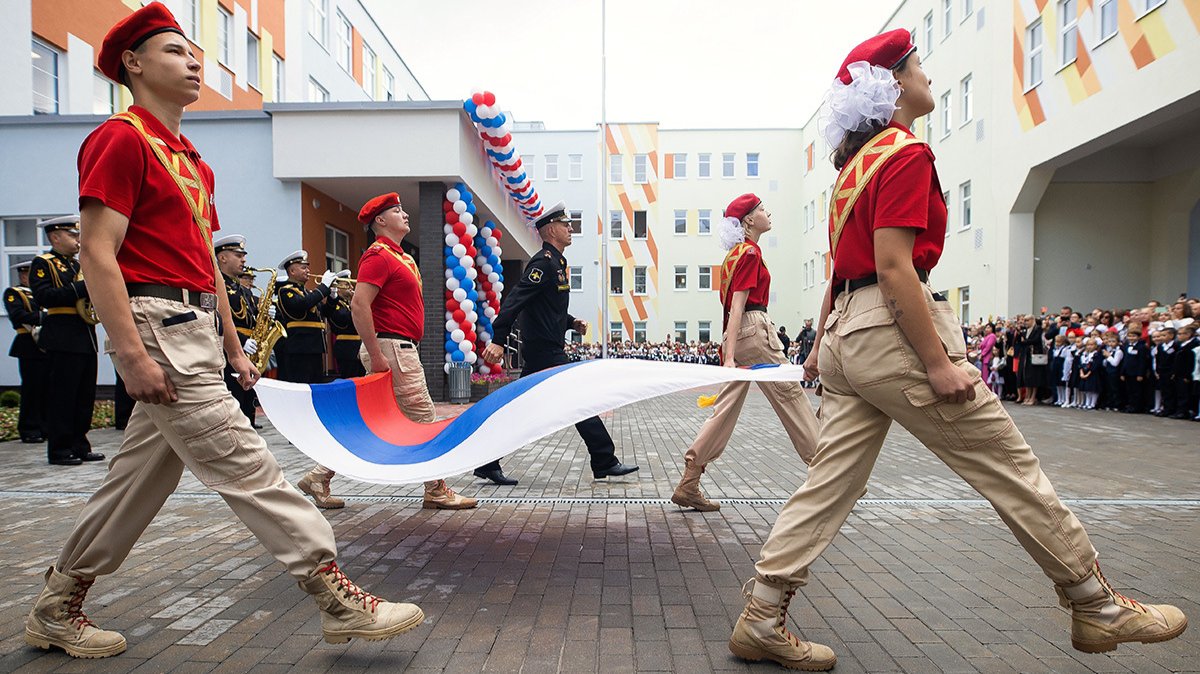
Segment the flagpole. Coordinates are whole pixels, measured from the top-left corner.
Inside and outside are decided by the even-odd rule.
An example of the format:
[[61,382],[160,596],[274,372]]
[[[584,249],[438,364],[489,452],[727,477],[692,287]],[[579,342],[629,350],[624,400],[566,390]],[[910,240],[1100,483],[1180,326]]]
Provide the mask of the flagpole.
[[607,146],[608,127],[607,122],[606,99],[606,0],[601,0],[602,19],[601,24],[601,122],[600,155],[601,166],[599,170],[601,198],[601,210],[599,215],[601,244],[600,297],[602,304],[602,325],[597,327],[602,345],[601,352],[603,359],[609,356],[609,316],[610,312],[608,296],[609,271],[608,248],[608,238],[605,225],[608,211],[607,168],[608,161]]

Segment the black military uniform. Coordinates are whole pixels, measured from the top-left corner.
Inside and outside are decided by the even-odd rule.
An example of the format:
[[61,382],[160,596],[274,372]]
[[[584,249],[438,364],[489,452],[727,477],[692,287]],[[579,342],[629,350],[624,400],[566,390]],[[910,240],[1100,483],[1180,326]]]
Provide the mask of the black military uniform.
[[[1118,371],[1122,384],[1122,393],[1124,401],[1123,412],[1132,413],[1139,413],[1145,411],[1146,394],[1149,388],[1148,383],[1151,372],[1151,360],[1150,347],[1139,338],[1135,341],[1127,341],[1122,347],[1125,352]],[[1138,381],[1139,376],[1142,380]]]
[[[307,291],[303,284],[288,280],[277,285],[277,317],[282,323],[287,332],[287,338],[277,342],[276,352],[279,364],[279,379],[299,383],[321,383],[324,378],[324,355],[326,348],[326,337],[319,305],[330,296],[330,287],[319,284],[315,290]],[[285,272],[289,265],[307,260],[307,252],[297,251],[280,262],[279,269]]]
[[[91,424],[95,399],[97,368],[96,332],[94,326],[87,323],[77,311],[77,301],[88,298],[87,288],[81,277],[79,263],[74,257],[51,251],[32,260],[30,282],[35,301],[47,309],[39,339],[39,346],[48,353],[49,361],[49,390],[44,426],[46,430],[48,457],[51,464],[76,465],[83,461],[103,461],[104,455],[92,451],[87,435]],[[78,215],[42,222],[46,234],[61,229],[77,229]]]
[[334,336],[333,355],[337,364],[339,376],[343,378],[361,377],[366,375],[365,369],[359,357],[361,341],[352,319],[350,303],[342,297],[329,299],[322,307],[321,314],[327,319],[331,331]]
[[[576,319],[568,311],[570,292],[569,267],[561,251],[547,242],[530,260],[515,288],[505,294],[498,314],[493,323],[493,341],[504,346],[515,322],[519,324],[521,331],[523,367],[522,377],[569,362],[565,349],[565,333],[571,329]],[[614,443],[602,421],[596,416],[575,424],[587,446],[594,478],[623,475],[636,471],[639,467],[622,464],[615,455]],[[570,222],[565,205],[559,202],[534,223],[540,232],[551,223]],[[498,459],[475,470],[475,475],[501,483],[512,481],[497,479],[504,478]]]
[[[237,278],[222,273],[234,325],[238,335],[239,343],[244,345],[250,337],[257,318],[257,306],[250,291],[242,286]],[[224,370],[224,380],[233,397],[238,401],[240,409],[253,425],[255,421],[256,411],[256,397],[253,389],[245,390],[237,378],[227,361]],[[215,255],[227,251],[245,253],[245,236],[233,234],[218,238],[213,243]]]
[[[18,420],[18,432],[23,443],[40,443],[46,441],[43,427],[46,405],[49,364],[46,354],[38,346],[33,335],[33,330],[41,325],[44,314],[27,286],[14,286],[4,290],[4,300],[7,314],[16,333],[9,352],[9,356],[17,358],[21,383],[21,401]],[[31,264],[28,260],[13,266],[14,270],[28,272]]]

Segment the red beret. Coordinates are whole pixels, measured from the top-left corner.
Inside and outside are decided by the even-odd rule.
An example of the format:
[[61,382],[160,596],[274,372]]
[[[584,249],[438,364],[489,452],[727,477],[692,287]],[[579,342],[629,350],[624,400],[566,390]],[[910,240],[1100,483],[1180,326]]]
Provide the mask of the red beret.
[[909,55],[917,49],[911,40],[911,35],[908,30],[902,28],[886,32],[875,36],[860,44],[851,51],[844,61],[836,77],[849,86],[851,82],[851,76],[848,70],[849,65],[861,61],[890,70],[895,68]]
[[123,68],[121,56],[127,50],[134,50],[151,37],[162,32],[175,32],[183,36],[185,34],[170,11],[160,2],[155,1],[136,11],[112,27],[103,40],[98,59],[98,66],[102,73],[115,82],[122,83],[121,78]]
[[755,209],[762,202],[754,193],[746,193],[735,198],[725,209],[725,217],[731,217],[739,221]]
[[400,199],[398,194],[394,192],[375,197],[371,199],[363,206],[358,215],[358,220],[366,226],[369,226],[377,215],[390,208],[400,205]]

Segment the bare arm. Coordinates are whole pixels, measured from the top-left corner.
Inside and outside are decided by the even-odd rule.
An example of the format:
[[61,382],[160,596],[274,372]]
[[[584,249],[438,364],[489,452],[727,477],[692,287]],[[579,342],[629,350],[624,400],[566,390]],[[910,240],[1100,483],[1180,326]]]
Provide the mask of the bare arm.
[[371,305],[380,291],[380,287],[364,282],[359,282],[351,302],[351,313],[353,323],[370,358],[372,374],[390,369],[382,353],[376,333],[374,321],[371,312]]
[[723,367],[736,367],[735,357],[737,337],[745,310],[745,306],[748,300],[749,290],[735,291],[731,299],[730,313],[723,341]]

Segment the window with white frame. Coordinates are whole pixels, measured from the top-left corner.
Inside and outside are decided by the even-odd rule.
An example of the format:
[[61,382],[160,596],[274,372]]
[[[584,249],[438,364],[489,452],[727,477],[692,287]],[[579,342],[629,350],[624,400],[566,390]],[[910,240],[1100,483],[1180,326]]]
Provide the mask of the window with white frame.
[[706,265],[702,265],[698,267],[698,282],[697,286],[699,290],[712,290],[712,266]]
[[1061,59],[1060,66],[1065,66],[1075,61],[1077,57],[1078,27],[1078,20],[1076,0],[1059,0],[1058,7],[1060,28],[1059,33],[1059,51]]
[[618,239],[622,238],[622,225],[623,215],[621,210],[612,210],[610,213],[610,238],[614,239]]
[[232,52],[232,42],[231,38],[232,28],[232,15],[223,8],[218,5],[218,18],[217,22],[218,36],[218,55],[220,63],[227,66],[231,65],[233,61]]
[[969,122],[973,119],[973,76],[969,74],[961,80],[960,84],[961,124],[965,124]]
[[329,92],[318,82],[314,79],[310,77],[308,83],[308,102],[329,102]]
[[1027,90],[1042,84],[1042,66],[1044,42],[1044,38],[1042,21],[1040,17],[1027,26],[1026,34],[1025,85]]
[[200,0],[183,0],[183,10],[179,17],[185,36],[194,43],[199,41],[200,13]]
[[961,323],[965,326],[971,322],[970,305],[970,286],[964,286],[959,288],[959,307]]
[[926,45],[925,54],[927,55],[932,52],[934,45],[934,16],[932,12],[930,12],[924,16],[923,22],[924,42]]
[[623,182],[623,177],[622,173],[623,165],[623,157],[619,154],[613,154],[609,156],[609,182],[612,184],[619,184]]
[[384,94],[384,101],[391,101],[395,100],[395,78],[392,72],[385,66],[382,69],[383,74]]
[[972,217],[971,198],[972,192],[971,181],[966,181],[961,184],[959,188],[960,204],[960,229],[966,229],[971,227],[972,223]]
[[698,178],[707,178],[711,177],[711,153],[698,153]]
[[328,43],[328,18],[329,0],[309,0],[309,13],[308,32],[322,47],[326,47]]
[[810,219],[811,215],[811,209],[809,204],[804,204],[802,208],[802,229],[806,232],[811,229]]
[[339,9],[336,13],[336,19],[334,35],[334,55],[339,66],[347,73],[352,73],[352,67],[353,31],[351,23]]
[[35,39],[32,43],[33,114],[55,114],[59,112],[59,52]]
[[614,295],[619,295],[623,294],[624,276],[623,271],[623,267],[619,266],[611,266],[609,275],[610,283],[610,293]]
[[544,179],[548,181],[558,181],[558,154],[549,154],[545,156],[545,168]]
[[962,21],[964,21],[973,14],[973,8],[974,4],[973,0],[962,0]]
[[1117,33],[1118,27],[1118,0],[1100,0],[1098,10],[1098,36],[1100,41],[1106,40]]
[[535,179],[536,155],[521,155],[522,167],[527,176],[531,181]]
[[698,341],[701,343],[707,343],[712,341],[711,330],[711,321],[698,321]]
[[735,175],[735,153],[722,153],[722,178],[733,178]]
[[1138,19],[1151,11],[1165,4],[1166,0],[1138,0],[1134,5],[1140,10]]
[[814,229],[819,216],[818,213],[816,201],[814,200],[809,202],[809,230]]
[[918,32],[915,26],[910,30],[910,38],[914,48],[918,48],[919,52]]
[[619,342],[623,341],[624,337],[623,324],[619,321],[610,321],[609,336],[610,342]]
[[570,229],[573,234],[582,234],[582,210],[574,210],[569,211],[570,223]]
[[116,108],[115,86],[112,82],[98,72],[93,72],[93,98],[92,113],[110,115],[114,113]]
[[284,64],[282,59],[272,53],[272,72],[274,83],[274,102],[281,102],[285,100],[284,81]]
[[369,99],[374,100],[376,97],[377,65],[377,56],[375,51],[364,42],[363,45],[363,78],[363,89],[367,94]]
[[926,142],[932,143],[934,136],[934,118],[932,112],[925,116],[926,136]]
[[698,212],[698,230],[700,235],[707,235],[711,234],[711,209],[700,209]]
[[947,219],[948,219],[945,236],[949,237],[951,229],[950,224],[950,214],[952,207],[952,203],[950,199],[950,191],[945,189],[942,193],[943,201],[947,208]]
[[569,276],[570,290],[573,292],[581,292],[583,287],[582,276],[582,266],[569,266]]
[[811,261],[805,261],[802,265],[802,273],[803,287],[807,289],[810,287],[809,277],[809,273],[811,265],[812,265]]
[[246,78],[247,84],[257,89],[260,89],[260,41],[258,37],[248,30],[247,33],[247,59]]
[[685,179],[687,176],[687,153],[674,153],[672,157],[673,165],[673,175],[675,179]]
[[634,155],[634,182],[637,184],[643,184],[648,182],[647,171],[648,158],[646,154],[639,153]]
[[643,240],[647,239],[648,232],[647,217],[647,212],[643,210],[635,210],[633,213],[633,238],[639,240]]
[[759,177],[759,153],[755,152],[754,153],[746,152],[746,173],[747,177]]
[[953,0],[942,0],[942,10],[944,25],[943,40],[950,35],[953,27],[952,23],[953,19]]
[[574,181],[582,180],[583,156],[582,154],[569,154],[569,168],[568,179]]
[[943,129],[943,137],[949,136],[952,126],[952,91],[946,91],[941,97],[940,109],[942,118],[941,121]]
[[17,271],[11,267],[17,263],[26,262],[39,255],[49,251],[50,247],[42,227],[38,226],[38,222],[59,216],[57,214],[38,217],[12,217],[0,218],[0,231],[3,237],[2,246],[4,254],[0,261],[9,271],[9,286],[19,286]]
[[336,272],[349,269],[349,234],[328,224],[325,229],[326,246],[325,269]]
[[685,343],[687,342],[687,321],[674,321],[674,338],[676,342]]
[[686,234],[687,218],[687,211],[684,209],[674,209],[674,234]]
[[675,290],[687,290],[687,265],[674,265],[674,286]]
[[645,343],[647,340],[647,321],[634,321],[634,343]]

